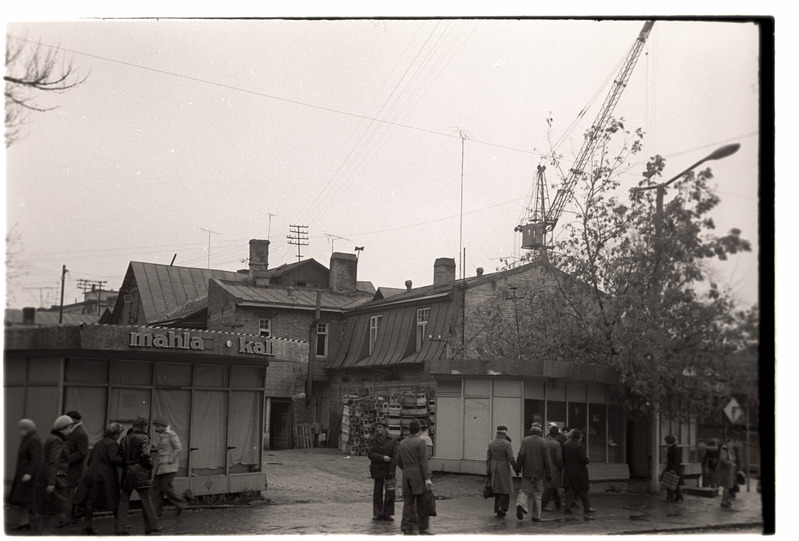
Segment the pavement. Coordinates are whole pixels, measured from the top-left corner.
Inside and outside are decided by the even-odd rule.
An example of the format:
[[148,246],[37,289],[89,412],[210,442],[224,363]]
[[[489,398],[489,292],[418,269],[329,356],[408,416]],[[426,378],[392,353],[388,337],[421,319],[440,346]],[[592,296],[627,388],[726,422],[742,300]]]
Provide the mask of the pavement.
[[[162,521],[162,535],[242,535],[287,534],[400,535],[401,500],[396,505],[395,522],[375,522],[371,520],[371,481],[368,477],[368,460],[364,457],[349,457],[331,449],[272,451],[264,459],[269,483],[265,498],[240,506],[190,509],[178,517],[173,510],[167,510]],[[431,530],[437,534],[456,534],[521,535],[544,534],[558,535],[686,533],[762,533],[761,494],[742,488],[730,509],[720,508],[720,497],[685,496],[685,502],[667,503],[663,493],[655,494],[610,492],[591,494],[591,505],[598,513],[586,516],[579,511],[570,516],[558,511],[544,511],[542,522],[534,523],[529,519],[518,521],[512,509],[507,518],[499,519],[493,513],[493,500],[486,500],[480,495],[484,477],[455,474],[435,474],[433,479],[437,502],[437,517],[431,518]],[[113,534],[112,517],[95,518],[94,527],[102,535]],[[138,512],[130,515],[130,532],[134,535],[143,535],[142,517]],[[80,535],[80,526],[72,526],[58,530],[47,530],[43,533],[53,535]],[[12,523],[15,513],[6,512],[6,526]]]

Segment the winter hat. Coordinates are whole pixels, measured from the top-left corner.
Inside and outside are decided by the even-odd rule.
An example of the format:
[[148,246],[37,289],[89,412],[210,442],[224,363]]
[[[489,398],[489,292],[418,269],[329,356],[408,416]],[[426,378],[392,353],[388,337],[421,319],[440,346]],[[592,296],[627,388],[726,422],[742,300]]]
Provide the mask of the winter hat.
[[74,424],[73,419],[67,415],[63,415],[58,417],[55,421],[53,426],[53,430],[61,430],[66,428]]
[[82,417],[80,413],[74,410],[70,410],[65,414],[70,417],[74,422],[78,422],[82,420]]
[[142,417],[138,417],[133,421],[132,425],[133,427],[143,429],[147,429],[149,422],[147,418]]
[[112,423],[107,426],[105,433],[105,436],[112,437],[123,432],[125,428],[121,424],[117,423]]
[[549,431],[550,433],[555,434],[559,433],[559,426],[554,422],[550,422],[548,425]]
[[414,419],[410,422],[409,428],[412,433],[417,433],[421,430],[421,426],[418,420]]
[[576,440],[580,439],[582,437],[582,433],[578,428],[577,430],[576,428],[572,430],[570,434],[570,438]]
[[499,425],[501,426],[497,426],[497,431],[500,432],[507,432],[507,427],[503,425]]
[[29,419],[21,419],[18,423],[18,428],[29,430],[27,431],[32,432],[36,431],[36,427],[35,422]]
[[169,425],[167,421],[162,417],[158,416],[158,417],[154,418],[152,422],[153,426],[157,425],[166,427]]

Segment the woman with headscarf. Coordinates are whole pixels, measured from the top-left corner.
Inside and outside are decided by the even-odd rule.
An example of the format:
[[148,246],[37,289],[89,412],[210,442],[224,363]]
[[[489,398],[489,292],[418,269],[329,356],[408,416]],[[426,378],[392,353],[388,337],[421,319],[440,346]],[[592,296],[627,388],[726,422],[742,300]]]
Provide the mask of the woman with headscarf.
[[670,434],[665,437],[665,442],[668,444],[666,456],[666,466],[664,472],[672,472],[678,476],[678,483],[675,489],[667,489],[667,501],[674,502],[684,501],[684,498],[681,492],[680,485],[683,482],[681,476],[681,464],[679,450],[677,445],[675,436]]
[[118,441],[124,431],[123,427],[117,423],[111,423],[106,429],[104,438],[96,443],[90,454],[87,465],[86,481],[88,488],[85,517],[83,530],[87,534],[95,533],[92,527],[92,517],[95,509],[100,508],[111,512],[116,516],[120,498],[120,487],[118,469],[125,464],[118,443]]
[[[66,439],[72,429],[73,421],[68,415],[62,415],[55,420],[51,433],[45,442],[43,449],[43,466],[39,479],[38,485],[41,498],[41,515],[46,516],[56,516],[60,519],[57,527],[63,527],[69,524],[68,516],[70,501],[67,478],[69,466]],[[47,519],[43,518],[41,524],[42,529]]]
[[517,468],[513,454],[511,441],[507,434],[507,426],[498,426],[495,439],[490,442],[488,447],[486,465],[487,473],[494,498],[494,511],[498,518],[505,517],[509,507],[510,494],[513,490],[512,476],[511,471]]
[[731,490],[735,485],[736,481],[737,463],[737,457],[732,445],[731,438],[725,438],[723,443],[719,450],[719,458],[716,473],[717,482],[723,490],[721,503],[721,507],[726,508],[731,508]]
[[39,511],[35,505],[35,489],[37,481],[37,477],[41,467],[43,450],[42,443],[36,432],[36,427],[34,421],[27,419],[21,419],[17,425],[22,438],[18,452],[16,470],[9,500],[9,504],[20,506],[20,516],[19,525],[12,530],[19,531],[31,529],[30,516],[32,509],[35,514]]

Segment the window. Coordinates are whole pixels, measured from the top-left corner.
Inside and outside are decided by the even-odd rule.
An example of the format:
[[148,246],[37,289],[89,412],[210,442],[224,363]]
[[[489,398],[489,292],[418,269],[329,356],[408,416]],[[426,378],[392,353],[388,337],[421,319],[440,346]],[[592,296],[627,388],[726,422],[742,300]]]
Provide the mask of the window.
[[261,318],[263,319],[259,319],[259,335],[267,338],[271,338],[271,319],[265,319]]
[[326,357],[328,348],[328,323],[317,323],[317,332],[316,355],[319,357]]
[[417,309],[416,314],[417,319],[416,330],[416,352],[420,351],[421,347],[426,335],[426,331],[430,313],[430,308],[425,308],[421,309]]
[[375,344],[377,339],[380,326],[382,319],[382,315],[375,316],[371,316],[370,321],[370,331],[369,352],[370,356],[373,353]]
[[341,332],[341,341],[343,344],[346,332],[347,326],[347,321],[345,320],[343,321],[342,321],[340,326]]

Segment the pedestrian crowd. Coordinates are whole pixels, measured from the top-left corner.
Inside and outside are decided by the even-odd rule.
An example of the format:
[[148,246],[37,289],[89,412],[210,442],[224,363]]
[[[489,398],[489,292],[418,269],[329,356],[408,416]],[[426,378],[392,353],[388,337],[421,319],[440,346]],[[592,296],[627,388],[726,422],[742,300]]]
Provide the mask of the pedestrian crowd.
[[187,504],[174,490],[172,482],[179,468],[178,457],[182,449],[181,441],[165,419],[157,416],[152,423],[156,436],[150,439],[148,418],[138,417],[127,432],[120,423],[111,423],[105,429],[103,438],[95,443],[89,453],[88,437],[82,426],[82,417],[78,411],[70,411],[55,420],[51,431],[43,445],[33,420],[21,419],[17,426],[22,437],[9,503],[20,508],[19,521],[14,531],[32,530],[40,534],[48,527],[62,528],[83,519],[82,529],[85,534],[96,534],[91,521],[96,510],[110,511],[115,517],[115,535],[128,535],[128,515],[132,493],[137,492],[142,505],[145,534],[155,534],[162,530],[158,519],[162,515],[165,498],[175,506],[179,515]]

